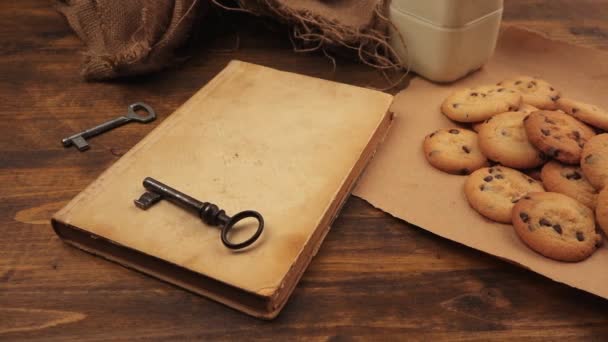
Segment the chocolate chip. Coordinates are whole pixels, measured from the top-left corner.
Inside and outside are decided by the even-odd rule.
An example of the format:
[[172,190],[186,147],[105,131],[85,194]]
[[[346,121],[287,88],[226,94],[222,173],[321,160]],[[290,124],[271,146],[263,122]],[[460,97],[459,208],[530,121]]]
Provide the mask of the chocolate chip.
[[542,218],[539,220],[539,224],[542,226],[552,226],[551,222],[547,219],[546,218]]
[[538,82],[534,81],[529,82],[534,85],[537,85],[537,83]]
[[466,146],[462,146],[462,150],[466,153],[468,154],[472,151],[471,150],[470,148]]
[[549,88],[551,92],[552,91],[556,90],[552,87]]
[[500,82],[495,85],[500,86],[501,86],[503,82]]
[[474,97],[478,96],[478,93],[477,92],[473,92],[469,95],[471,96],[475,96]]
[[571,110],[572,114],[574,114],[580,109],[576,108],[572,108]]
[[488,171],[491,175],[494,171],[494,168],[489,168]]
[[581,174],[579,172],[575,171],[572,171],[574,172],[565,175],[565,177],[569,180],[578,180],[582,178]]
[[560,151],[558,151],[560,150],[552,147],[550,147],[547,151],[546,153],[551,156],[553,157],[557,157]]
[[521,220],[525,223],[527,223],[529,220],[529,216],[528,214],[524,212],[520,212],[519,217],[520,215]]
[[582,232],[578,231],[577,233],[576,231],[576,237],[578,241],[584,241],[585,239],[584,234]]
[[541,133],[546,136],[549,136],[551,134],[549,129],[541,129]]
[[489,182],[493,180],[493,177],[491,176],[487,176],[483,179],[485,182]]
[[494,176],[496,177],[494,178],[498,179],[502,179],[505,177],[501,174],[498,174]]
[[464,168],[460,170],[460,174],[463,175],[468,175],[470,173],[469,169],[465,168]]
[[498,87],[497,92],[501,92],[505,90],[504,88],[499,88]]
[[572,135],[576,141],[580,140],[581,137],[580,132],[576,131],[572,131]]
[[486,94],[482,93],[479,94],[483,97],[486,97]]
[[525,122],[526,121],[529,119],[530,115],[526,115],[528,116],[524,117],[523,121]]
[[560,97],[561,96],[557,95],[552,97],[551,98],[552,101],[556,101],[560,99]]
[[579,147],[582,148],[584,147],[585,143],[584,141],[579,141],[578,144]]
[[508,111],[514,111],[516,108],[512,106],[509,106],[508,109]]
[[451,106],[453,106],[453,108],[458,108],[459,104],[457,103],[455,103]]
[[479,187],[480,190],[483,191],[485,190],[485,185],[483,184],[482,183]]
[[527,87],[528,88],[532,88],[533,86],[530,82]]
[[554,124],[556,123],[552,120],[546,117],[544,119],[545,122],[550,124]]
[[523,197],[523,199],[530,200],[531,198],[531,197],[527,195]]
[[562,233],[562,229],[560,225],[558,224],[553,225],[552,227],[555,231],[561,235]]
[[504,136],[509,136],[509,132],[505,129],[502,129],[501,131],[501,135]]
[[454,134],[458,134],[461,132],[457,129],[451,129],[450,128],[449,133]]
[[589,164],[591,164],[593,161],[592,162],[593,156],[594,155],[590,154],[584,158],[585,162]]
[[518,85],[522,83],[523,82],[519,80],[517,81],[513,84]]

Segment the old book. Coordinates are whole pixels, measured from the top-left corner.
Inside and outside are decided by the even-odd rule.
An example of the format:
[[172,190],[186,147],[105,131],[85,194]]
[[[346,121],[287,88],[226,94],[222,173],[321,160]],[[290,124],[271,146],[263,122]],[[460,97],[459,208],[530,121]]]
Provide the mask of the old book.
[[[51,223],[57,233],[66,243],[195,292],[257,317],[271,319],[279,313],[316,252],[354,184],[389,129],[393,116],[388,110],[393,96],[381,92],[280,71],[248,63],[234,61],[54,216]],[[265,229],[260,239],[253,245],[241,251],[230,250],[221,243],[219,229],[205,224],[195,215],[165,200],[146,211],[138,209],[132,202],[144,192],[142,181],[148,175],[197,199],[217,203],[230,214],[249,209],[260,211],[265,220]]]

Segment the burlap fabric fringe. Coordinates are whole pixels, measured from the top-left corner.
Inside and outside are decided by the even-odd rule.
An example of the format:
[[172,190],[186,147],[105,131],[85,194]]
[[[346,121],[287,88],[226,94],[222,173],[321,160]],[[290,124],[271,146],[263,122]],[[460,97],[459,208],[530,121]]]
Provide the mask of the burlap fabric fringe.
[[228,7],[220,0],[211,0],[218,6],[231,10],[242,10],[253,14],[273,17],[291,25],[294,50],[300,52],[320,50],[333,61],[332,57],[326,53],[326,47],[342,46],[356,51],[361,62],[381,70],[399,70],[407,68],[388,42],[388,29],[392,24],[385,15],[389,1],[381,0],[348,0],[334,1],[312,0],[238,0],[240,8]]
[[[205,0],[65,0],[60,9],[74,30],[87,45],[82,73],[88,80],[98,80],[142,74],[156,71],[174,62],[174,51],[186,40],[198,14],[208,6]],[[391,24],[385,15],[389,0],[237,0],[240,7],[229,7],[221,0],[212,0],[219,7],[272,17],[288,24],[292,30],[292,42],[296,51],[301,52],[320,50],[335,63],[334,58],[327,53],[327,48],[342,47],[354,50],[362,62],[382,71],[385,76],[387,72],[405,69],[404,64],[388,42],[388,29]]]

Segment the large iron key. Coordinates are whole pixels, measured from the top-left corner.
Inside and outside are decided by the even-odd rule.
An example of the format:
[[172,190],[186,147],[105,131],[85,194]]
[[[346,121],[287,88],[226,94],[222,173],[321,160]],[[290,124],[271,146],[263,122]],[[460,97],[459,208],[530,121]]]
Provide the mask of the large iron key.
[[[153,121],[156,117],[155,111],[148,105],[142,102],[139,102],[129,105],[127,114],[116,118],[109,121],[66,138],[62,139],[62,143],[64,147],[69,147],[73,145],[80,151],[84,151],[88,149],[89,145],[86,139],[95,136],[133,121],[141,123],[147,123]],[[141,116],[136,113],[137,110],[144,110],[148,114],[144,116]]]
[[[228,216],[225,211],[214,204],[210,202],[202,202],[186,194],[156,180],[150,177],[146,177],[143,182],[146,192],[134,201],[135,205],[145,211],[163,199],[173,203],[185,209],[194,213],[200,217],[202,221],[209,225],[221,227],[221,241],[227,248],[234,249],[242,249],[254,243],[260,236],[264,228],[264,220],[261,214],[256,211],[250,210],[241,211],[233,216]],[[238,222],[248,218],[252,218],[257,220],[257,229],[247,240],[240,242],[232,242],[229,238],[229,234]]]

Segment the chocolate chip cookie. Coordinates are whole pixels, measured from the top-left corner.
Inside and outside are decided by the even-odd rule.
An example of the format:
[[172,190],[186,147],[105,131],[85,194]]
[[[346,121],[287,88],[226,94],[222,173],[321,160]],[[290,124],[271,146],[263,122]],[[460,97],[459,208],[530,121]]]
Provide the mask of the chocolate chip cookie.
[[440,129],[426,136],[423,145],[425,156],[429,163],[436,168],[449,173],[465,175],[482,167],[487,165],[487,159],[481,152],[479,148],[477,134],[469,130],[458,128],[450,128],[448,129]]
[[[535,111],[538,111],[539,109],[530,105],[522,103],[516,112],[520,112],[524,113],[529,114]],[[479,133],[480,130],[482,125],[486,122],[492,118],[492,116],[484,121],[472,123],[471,127],[473,131]]]
[[597,191],[587,180],[583,174],[580,167],[571,165],[565,165],[555,161],[550,161],[542,167],[541,176],[542,182],[546,190],[563,194],[568,196],[580,202],[586,206],[592,209],[596,208],[597,196]]
[[513,225],[517,234],[521,240],[533,250],[545,256],[555,260],[573,262],[584,260],[594,252],[601,242],[601,236],[596,232],[594,215],[592,210],[579,202],[565,195],[553,192],[545,192],[541,193],[531,193],[522,199],[513,207],[512,216]]
[[561,112],[553,111],[537,111],[528,115],[524,120],[524,125],[529,141],[546,155],[568,164],[578,164],[580,160],[582,148],[588,140],[595,135],[593,129],[569,115]]
[[512,79],[504,80],[496,85],[499,86],[518,91],[522,94],[522,102],[536,107],[540,109],[556,109],[556,102],[560,97],[560,92],[557,90],[550,84],[546,81],[539,78],[527,76],[520,76]]
[[515,91],[504,87],[492,86],[480,86],[482,87],[462,89],[455,92],[445,99],[441,107],[442,112],[449,118],[455,121],[469,123],[482,121],[496,114],[509,111],[514,111],[518,109],[521,102],[521,95]]
[[582,151],[581,160],[581,169],[585,176],[596,189],[600,190],[608,185],[608,133],[600,134],[590,139],[585,145]]
[[494,221],[505,223],[511,223],[511,212],[514,205],[516,203],[530,192],[540,192],[545,191],[539,182],[516,170],[501,166],[478,169],[467,178],[464,188],[465,194],[470,206],[482,215]]
[[523,122],[524,118],[529,114],[519,112],[508,112],[495,115],[489,119],[483,124],[478,133],[479,145],[482,152],[486,157],[503,165],[514,168],[534,168],[544,163],[547,159],[544,154],[537,149],[529,142]]
[[471,126],[472,130],[478,133],[479,133],[480,130],[482,126],[485,122],[486,121],[482,121],[480,122],[476,122],[471,124]]
[[560,98],[557,102],[558,108],[571,115],[581,121],[608,132],[608,111],[605,110],[593,105],[578,101],[566,98]]
[[608,187],[600,192],[597,199],[597,205],[595,210],[597,223],[608,237]]
[[531,105],[526,103],[522,103],[517,111],[520,112],[527,113],[525,114],[530,114],[535,111],[538,111],[539,109]]

